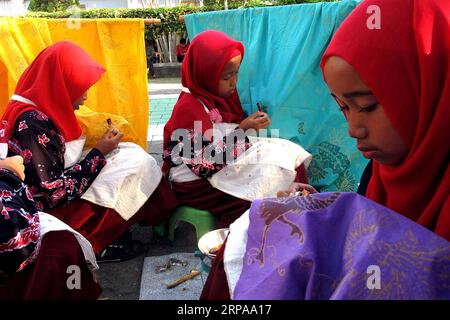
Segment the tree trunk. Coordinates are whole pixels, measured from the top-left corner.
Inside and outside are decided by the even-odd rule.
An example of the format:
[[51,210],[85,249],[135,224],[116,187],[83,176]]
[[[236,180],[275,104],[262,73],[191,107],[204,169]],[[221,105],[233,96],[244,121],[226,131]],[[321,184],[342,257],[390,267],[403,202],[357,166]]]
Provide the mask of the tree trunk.
[[177,60],[176,55],[175,57],[175,52],[177,41],[178,36],[174,33],[170,33],[169,36],[169,46],[170,58],[170,62],[176,62]]
[[141,0],[142,6],[144,8],[157,8],[158,6],[158,1],[156,0]]
[[159,62],[167,62],[168,56],[168,46],[166,36],[165,34],[158,36],[157,42],[158,44],[158,50],[162,55],[163,59],[164,60]]
[[[176,46],[179,42],[182,36],[181,36],[176,33],[168,33],[170,34],[165,34],[158,37],[157,42],[158,47],[158,51],[162,53],[163,59],[165,63],[172,62],[177,62],[177,59],[175,50]],[[186,35],[182,37],[186,38]]]

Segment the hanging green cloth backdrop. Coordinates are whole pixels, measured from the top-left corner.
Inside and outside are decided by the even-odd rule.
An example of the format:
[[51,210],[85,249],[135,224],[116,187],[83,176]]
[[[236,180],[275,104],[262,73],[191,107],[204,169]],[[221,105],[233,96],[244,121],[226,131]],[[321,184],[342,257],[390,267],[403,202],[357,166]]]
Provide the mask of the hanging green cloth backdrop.
[[239,74],[238,90],[245,111],[250,114],[257,110],[256,103],[261,101],[272,120],[271,129],[279,129],[279,136],[299,144],[314,155],[308,172],[310,183],[324,191],[338,190],[343,191],[356,191],[359,179],[367,163],[356,148],[356,142],[347,135],[347,124],[325,84],[319,65],[321,57],[336,30],[345,18],[359,4],[358,0],[347,0],[339,2],[243,9],[193,14],[184,17],[190,39],[202,31],[211,29],[222,31],[235,39],[243,42],[246,52]]

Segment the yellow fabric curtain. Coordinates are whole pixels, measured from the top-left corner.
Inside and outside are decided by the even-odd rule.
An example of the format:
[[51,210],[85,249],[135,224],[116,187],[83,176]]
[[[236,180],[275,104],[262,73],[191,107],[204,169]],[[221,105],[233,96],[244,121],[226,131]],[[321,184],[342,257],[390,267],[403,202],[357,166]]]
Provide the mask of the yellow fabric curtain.
[[33,60],[45,47],[62,40],[68,40],[78,44],[92,56],[96,61],[107,69],[100,81],[89,90],[87,104],[92,111],[109,113],[124,117],[137,135],[135,142],[147,150],[147,141],[148,115],[149,110],[147,74],[144,37],[144,19],[45,19],[23,18],[0,18],[0,115],[3,113],[21,74]]

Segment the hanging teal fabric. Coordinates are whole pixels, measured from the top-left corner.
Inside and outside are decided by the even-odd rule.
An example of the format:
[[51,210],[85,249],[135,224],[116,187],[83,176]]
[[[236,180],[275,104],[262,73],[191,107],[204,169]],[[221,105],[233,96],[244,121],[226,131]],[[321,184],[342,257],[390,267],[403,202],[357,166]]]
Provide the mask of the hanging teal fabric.
[[243,42],[246,52],[239,74],[238,90],[245,111],[249,114],[257,111],[256,103],[261,102],[272,121],[269,131],[279,129],[279,137],[288,139],[300,145],[314,155],[308,171],[309,182],[323,191],[356,191],[359,179],[367,163],[356,148],[356,142],[347,135],[347,124],[324,82],[319,65],[321,57],[337,28],[360,1],[354,0],[348,0],[339,2],[243,9],[193,14],[184,17],[190,39],[204,30],[212,29],[224,32],[233,38]]

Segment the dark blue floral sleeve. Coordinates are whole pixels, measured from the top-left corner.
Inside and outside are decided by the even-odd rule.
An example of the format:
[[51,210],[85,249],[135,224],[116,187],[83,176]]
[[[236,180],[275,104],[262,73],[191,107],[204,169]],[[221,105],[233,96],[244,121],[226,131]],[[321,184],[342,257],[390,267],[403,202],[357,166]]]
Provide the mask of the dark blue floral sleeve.
[[21,270],[35,260],[39,246],[40,234],[39,216],[34,205],[32,196],[22,181],[14,174],[8,170],[0,168],[0,278],[9,276]]
[[106,163],[105,157],[95,148],[90,151],[82,161],[65,170],[64,165],[65,142],[63,137],[50,119],[40,111],[30,111],[22,114],[17,121],[13,136],[9,143],[9,152],[14,155],[21,155],[24,159],[26,182],[35,198],[36,206],[39,210],[47,210],[67,203],[81,196],[94,180]]

